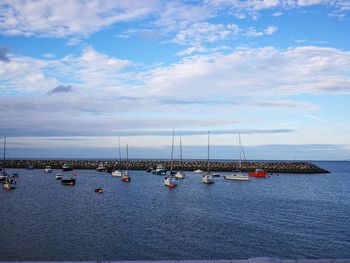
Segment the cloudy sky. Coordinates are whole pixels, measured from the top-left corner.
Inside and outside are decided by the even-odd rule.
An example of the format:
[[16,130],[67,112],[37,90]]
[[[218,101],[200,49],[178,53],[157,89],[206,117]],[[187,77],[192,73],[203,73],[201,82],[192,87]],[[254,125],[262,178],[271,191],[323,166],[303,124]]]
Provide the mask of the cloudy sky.
[[129,143],[131,158],[169,158],[172,128],[176,130],[175,144],[179,144],[179,134],[182,138],[184,158],[206,158],[207,130],[211,131],[212,158],[237,158],[237,132],[241,134],[248,159],[283,159],[342,160],[350,158],[350,32],[350,2],[346,0],[184,0],[180,1],[150,0],[139,1],[121,0],[37,0],[0,0],[0,83],[1,109],[0,136],[7,136],[8,147],[7,155],[11,157],[56,158],[108,158],[116,155],[119,135],[123,147]]

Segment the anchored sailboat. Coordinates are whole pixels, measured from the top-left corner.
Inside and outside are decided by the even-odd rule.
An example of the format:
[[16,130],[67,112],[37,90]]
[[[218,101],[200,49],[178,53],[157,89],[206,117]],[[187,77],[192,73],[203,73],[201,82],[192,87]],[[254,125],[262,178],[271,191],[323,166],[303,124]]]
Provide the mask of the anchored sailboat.
[[206,184],[211,184],[215,182],[214,178],[210,173],[210,168],[209,157],[209,153],[210,147],[209,149],[210,142],[209,135],[210,137],[210,133],[208,130],[208,147],[207,168],[207,172],[202,178],[202,182]]
[[118,150],[119,156],[119,166],[118,170],[113,170],[112,172],[112,176],[119,177],[120,177],[124,174],[123,173],[120,169],[121,169],[121,160],[122,162],[121,157],[120,142],[120,136],[119,138],[119,146]]
[[172,170],[173,172],[173,157],[174,141],[174,137],[175,129],[173,128],[172,144],[171,153],[171,162],[170,171],[170,175],[165,177],[164,180],[164,185],[170,187],[168,188],[172,188],[176,186],[177,186],[177,178],[174,178],[173,175]]
[[131,177],[129,176],[128,167],[128,143],[126,146],[126,157],[127,155],[126,162],[126,171],[122,174],[121,179],[124,182],[129,182],[131,181]]
[[223,177],[227,180],[233,180],[246,181],[250,181],[250,179],[248,175],[246,175],[242,174],[241,169],[242,171],[242,153],[244,153],[244,152],[241,140],[240,134],[238,134],[239,138],[239,171],[238,173],[234,173]]

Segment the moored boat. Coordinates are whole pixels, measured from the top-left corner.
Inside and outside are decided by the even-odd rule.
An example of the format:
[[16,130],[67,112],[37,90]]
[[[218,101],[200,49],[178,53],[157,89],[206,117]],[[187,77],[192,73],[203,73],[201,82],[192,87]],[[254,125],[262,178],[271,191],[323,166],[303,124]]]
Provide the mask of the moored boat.
[[207,161],[207,172],[202,178],[202,182],[206,184],[211,184],[215,183],[214,177],[210,174],[210,172],[209,151],[210,140],[209,139],[210,133],[208,130],[208,151],[207,156],[208,154]]
[[242,144],[240,134],[238,134],[239,140],[239,172],[233,172],[232,174],[224,176],[224,179],[229,180],[247,181],[250,181],[250,179],[248,175],[242,174],[241,169],[242,171],[242,154],[244,155],[243,145]]
[[178,179],[185,179],[185,174],[183,172],[179,171],[175,173],[174,177]]
[[74,169],[66,163],[62,166],[62,171],[71,171]]
[[52,173],[52,169],[51,166],[46,166],[44,170],[44,173]]
[[125,172],[123,173],[121,177],[121,181],[125,182],[129,182],[131,181],[131,177],[129,176],[128,165],[128,143],[126,146],[126,168],[127,168]]
[[121,177],[121,181],[126,182],[130,182],[131,180],[131,178],[128,174],[128,172],[125,172]]
[[203,173],[203,170],[199,169],[197,169],[193,171],[195,172],[193,173]]
[[173,128],[172,144],[171,151],[171,160],[170,171],[170,175],[164,178],[164,185],[170,188],[173,188],[178,185],[177,180],[177,178],[174,178],[173,175],[173,160],[174,142],[174,138],[175,128]]
[[252,177],[261,178],[265,178],[269,177],[267,173],[268,172],[263,171],[265,170],[259,169],[255,169],[255,171],[253,172],[249,172],[249,176]]
[[106,169],[103,163],[100,163],[96,169],[96,171],[101,172],[105,172],[106,170]]
[[103,188],[100,187],[93,190],[98,193],[103,193],[104,192]]
[[55,177],[56,180],[61,180],[63,176],[63,174],[61,173],[57,173]]
[[156,168],[152,173],[158,175],[166,175],[167,171],[163,165],[162,164],[158,164]]
[[61,184],[64,185],[75,185],[76,181],[74,178],[69,178],[71,179],[61,179]]
[[13,185],[10,181],[6,181],[3,186],[5,190],[12,190],[16,188],[17,187]]

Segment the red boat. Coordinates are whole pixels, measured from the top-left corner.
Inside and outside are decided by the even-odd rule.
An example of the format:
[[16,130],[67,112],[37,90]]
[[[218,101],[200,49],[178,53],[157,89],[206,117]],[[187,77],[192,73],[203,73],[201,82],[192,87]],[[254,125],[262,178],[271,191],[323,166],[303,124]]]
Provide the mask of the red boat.
[[253,172],[249,172],[249,176],[252,177],[260,178],[264,178],[268,177],[268,174],[266,172],[261,169],[257,169]]

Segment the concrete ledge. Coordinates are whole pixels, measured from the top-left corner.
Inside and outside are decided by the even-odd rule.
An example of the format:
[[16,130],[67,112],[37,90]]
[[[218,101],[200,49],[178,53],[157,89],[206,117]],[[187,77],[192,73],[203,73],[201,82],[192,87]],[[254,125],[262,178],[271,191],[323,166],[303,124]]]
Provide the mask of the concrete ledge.
[[144,261],[0,261],[0,263],[12,263],[16,262],[21,263],[38,263],[36,262],[45,263],[350,263],[350,259],[305,259],[299,260],[287,259],[283,259],[264,257],[256,257],[258,258],[253,258],[238,260],[166,260]]

